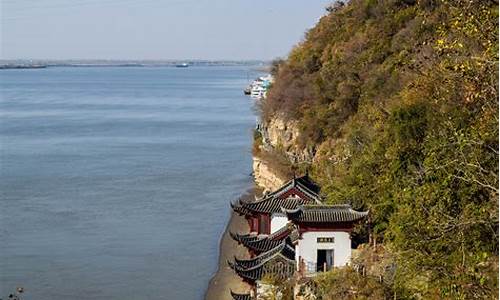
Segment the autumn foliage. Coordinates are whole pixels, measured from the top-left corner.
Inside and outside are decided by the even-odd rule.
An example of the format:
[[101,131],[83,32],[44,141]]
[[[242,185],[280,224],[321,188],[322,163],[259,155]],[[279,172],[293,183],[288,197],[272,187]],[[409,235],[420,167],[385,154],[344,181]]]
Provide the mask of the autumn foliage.
[[328,201],[334,203],[351,203],[358,209],[370,209],[374,236],[394,253],[397,266],[394,283],[390,288],[402,299],[497,299],[498,295],[498,7],[497,1],[447,0],[353,0],[348,3],[334,6],[276,68],[277,79],[262,107],[263,118],[268,119],[278,114],[300,122],[300,147],[313,147],[316,152],[311,174],[323,185]]

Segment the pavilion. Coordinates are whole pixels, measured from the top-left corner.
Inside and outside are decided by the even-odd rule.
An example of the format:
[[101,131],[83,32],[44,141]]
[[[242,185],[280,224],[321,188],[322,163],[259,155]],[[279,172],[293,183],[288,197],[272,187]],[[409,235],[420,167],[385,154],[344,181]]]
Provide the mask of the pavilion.
[[[351,258],[351,232],[356,224],[366,218],[368,211],[356,211],[348,204],[336,205],[324,205],[321,200],[319,186],[306,175],[299,178],[294,178],[275,191],[267,194],[262,198],[253,202],[241,200],[231,205],[234,211],[245,217],[249,225],[250,232],[246,234],[230,233],[233,239],[248,249],[251,258],[243,260],[235,257],[233,262],[228,262],[229,266],[246,282],[254,286],[267,274],[281,278],[289,278],[296,274],[303,276],[313,276],[317,273],[348,265]],[[252,299],[249,294],[238,294],[232,293],[233,299]]]

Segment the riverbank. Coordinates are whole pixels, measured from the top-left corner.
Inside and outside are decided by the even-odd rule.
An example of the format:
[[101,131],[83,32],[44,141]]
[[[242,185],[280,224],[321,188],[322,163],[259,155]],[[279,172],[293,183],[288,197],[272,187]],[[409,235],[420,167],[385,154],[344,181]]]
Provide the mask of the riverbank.
[[[232,290],[239,293],[249,292],[250,286],[242,281],[240,277],[231,269],[227,263],[228,260],[232,260],[235,256],[239,258],[248,258],[248,251],[231,238],[229,232],[236,232],[243,233],[248,232],[249,228],[245,218],[233,212],[232,213],[225,230],[220,240],[219,257],[219,262],[218,269],[210,281],[205,296],[205,300],[231,300],[232,298],[230,292]],[[247,200],[251,200],[255,199],[255,190],[251,189],[242,196],[242,199]]]

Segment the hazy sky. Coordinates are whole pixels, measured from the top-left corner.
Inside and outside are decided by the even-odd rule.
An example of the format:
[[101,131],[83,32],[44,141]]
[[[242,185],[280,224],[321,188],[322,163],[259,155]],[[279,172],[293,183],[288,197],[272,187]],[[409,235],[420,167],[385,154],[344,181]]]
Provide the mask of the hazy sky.
[[201,59],[268,59],[286,55],[292,46],[299,42],[307,28],[311,27],[325,11],[324,8],[331,0],[162,0],[1,0],[1,58],[6,59],[24,58],[71,59],[182,59],[186,58]]

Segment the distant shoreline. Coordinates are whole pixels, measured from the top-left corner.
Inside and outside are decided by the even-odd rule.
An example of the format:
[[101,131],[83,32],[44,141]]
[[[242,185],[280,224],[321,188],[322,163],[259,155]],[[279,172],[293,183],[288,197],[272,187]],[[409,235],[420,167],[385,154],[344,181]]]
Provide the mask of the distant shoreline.
[[[69,64],[65,65],[53,65],[33,66],[13,65],[15,66],[0,65],[0,70],[11,70],[34,69],[61,68],[94,68],[98,67],[103,68],[165,68],[179,68],[175,65],[135,65],[129,64],[117,65],[93,64],[83,65],[73,64],[75,65]],[[214,64],[210,65],[192,65],[189,67],[220,67],[243,66],[252,66],[250,65],[228,64]],[[255,71],[261,72],[265,71],[267,67],[259,65],[254,65]]]
[[43,69],[49,67],[46,65],[0,65],[0,70],[18,69]]
[[266,68],[270,62],[264,61],[217,61],[199,60],[173,61],[148,61],[130,60],[132,61],[112,60],[63,60],[59,61],[55,60],[0,60],[0,70],[13,69],[37,69],[53,67],[176,67],[182,64],[193,67],[200,66],[254,66],[260,68]]

